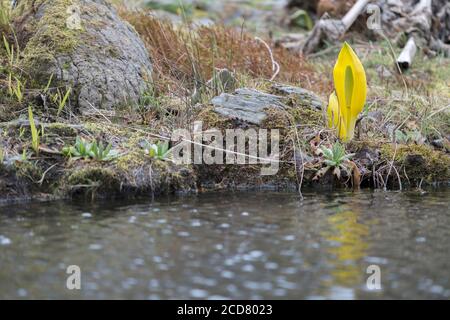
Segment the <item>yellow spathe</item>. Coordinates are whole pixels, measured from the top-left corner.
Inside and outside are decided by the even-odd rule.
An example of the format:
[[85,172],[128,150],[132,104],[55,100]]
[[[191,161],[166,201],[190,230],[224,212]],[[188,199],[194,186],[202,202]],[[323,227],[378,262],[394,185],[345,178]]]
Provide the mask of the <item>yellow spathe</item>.
[[366,100],[367,88],[367,84],[365,72],[361,62],[349,44],[345,42],[339,54],[333,73],[334,79],[335,91],[331,94],[327,111],[328,119],[328,125],[337,129],[338,137],[344,141],[348,141],[353,138],[357,118],[359,114],[363,109]]

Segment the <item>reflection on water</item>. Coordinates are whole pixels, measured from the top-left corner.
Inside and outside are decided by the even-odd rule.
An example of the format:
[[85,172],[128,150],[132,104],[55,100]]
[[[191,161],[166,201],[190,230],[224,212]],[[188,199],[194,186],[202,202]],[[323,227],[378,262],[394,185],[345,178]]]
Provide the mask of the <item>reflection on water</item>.
[[[125,298],[148,299],[173,298],[213,299],[226,298],[324,299],[329,298],[450,298],[450,193],[449,189],[421,195],[416,193],[348,192],[325,194],[307,193],[303,202],[293,193],[218,193],[186,198],[165,198],[153,201],[81,203],[75,202],[38,203],[0,207],[0,298]],[[79,265],[82,272],[82,291],[70,291],[65,288],[68,265]],[[381,269],[382,290],[376,292],[366,289],[368,265],[378,265]]]
[[[359,209],[351,207],[351,209],[331,215],[326,219],[329,224],[329,228],[324,234],[324,238],[332,244],[327,250],[331,255],[328,263],[333,266],[331,273],[332,277],[326,286],[333,289],[340,288],[339,293],[344,289],[341,288],[352,288],[359,285],[364,282],[364,276],[361,272],[360,265],[362,260],[367,254],[368,244],[366,238],[369,233],[369,223],[367,220],[364,224],[358,221],[360,218]],[[330,295],[333,296],[333,291],[332,289]],[[354,298],[351,294],[348,298]]]

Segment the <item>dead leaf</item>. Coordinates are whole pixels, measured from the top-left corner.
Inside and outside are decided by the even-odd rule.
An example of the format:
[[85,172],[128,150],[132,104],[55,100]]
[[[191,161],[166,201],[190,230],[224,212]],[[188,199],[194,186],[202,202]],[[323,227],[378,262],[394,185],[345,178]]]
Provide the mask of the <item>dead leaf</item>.
[[352,170],[352,177],[353,187],[354,189],[358,189],[360,188],[361,180],[361,173],[357,165],[353,161],[349,161],[349,164]]

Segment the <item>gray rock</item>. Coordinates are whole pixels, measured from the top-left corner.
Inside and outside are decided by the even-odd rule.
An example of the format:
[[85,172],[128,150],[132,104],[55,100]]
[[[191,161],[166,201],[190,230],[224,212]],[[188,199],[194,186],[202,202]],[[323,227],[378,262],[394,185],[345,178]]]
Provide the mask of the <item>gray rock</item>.
[[211,101],[214,107],[214,111],[221,115],[226,117],[239,119],[253,124],[260,125],[267,118],[266,107],[278,108],[286,110],[292,107],[286,105],[286,96],[295,97],[295,108],[310,108],[316,110],[322,110],[323,103],[318,96],[312,92],[302,88],[278,84],[273,84],[272,89],[278,95],[272,94],[264,93],[254,89],[246,88],[237,89],[233,94],[227,93],[223,93],[218,96],[214,97]]
[[97,108],[110,109],[122,104],[132,104],[137,102],[142,92],[146,89],[151,78],[152,66],[146,48],[136,32],[130,25],[120,19],[115,9],[104,0],[74,0],[69,2],[65,0],[40,1],[20,0],[13,12],[13,22],[23,49],[22,69],[40,86],[44,87],[53,73],[53,85],[72,87],[71,104],[80,111],[92,110],[91,104]]
[[267,117],[265,109],[271,107],[284,109],[286,106],[283,102],[283,98],[275,95],[264,93],[254,89],[242,88],[243,89],[238,89],[232,94],[224,93],[212,99],[211,102],[214,106],[214,111],[226,117],[240,119],[253,124],[260,125]]
[[279,84],[274,84],[272,87],[275,92],[284,95],[290,95],[296,97],[296,102],[301,103],[303,107],[308,107],[319,110],[322,110],[323,104],[319,96],[312,92],[308,90],[298,87],[291,86]]

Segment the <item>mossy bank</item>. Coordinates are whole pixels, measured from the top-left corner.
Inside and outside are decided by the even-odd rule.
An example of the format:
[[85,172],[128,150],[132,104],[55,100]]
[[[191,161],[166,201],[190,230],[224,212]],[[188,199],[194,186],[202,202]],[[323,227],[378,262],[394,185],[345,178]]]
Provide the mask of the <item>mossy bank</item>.
[[[216,25],[208,26],[176,25],[159,19],[150,12],[137,12],[113,5],[107,1],[75,0],[33,1],[19,0],[17,7],[1,13],[0,30],[5,40],[0,52],[0,201],[81,197],[88,199],[145,196],[172,193],[190,193],[221,189],[270,189],[295,191],[304,188],[355,188],[364,187],[386,189],[422,188],[427,185],[448,185],[450,178],[450,126],[448,73],[439,71],[449,67],[449,59],[439,56],[417,64],[414,69],[399,76],[388,58],[391,47],[383,41],[353,47],[362,60],[368,76],[368,100],[358,120],[354,140],[341,145],[334,131],[328,128],[324,111],[332,86],[332,69],[338,53],[334,48],[309,59],[277,45],[268,38],[261,39],[240,29]],[[169,141],[178,128],[193,133],[195,122],[203,123],[202,133],[215,129],[225,135],[225,130],[279,130],[279,139],[276,175],[261,175],[261,169],[269,165],[259,163],[227,164],[224,152],[224,164],[175,164],[167,150],[179,147],[183,140]],[[207,139],[198,144],[202,153],[212,152]],[[248,141],[243,151],[250,151]]]

